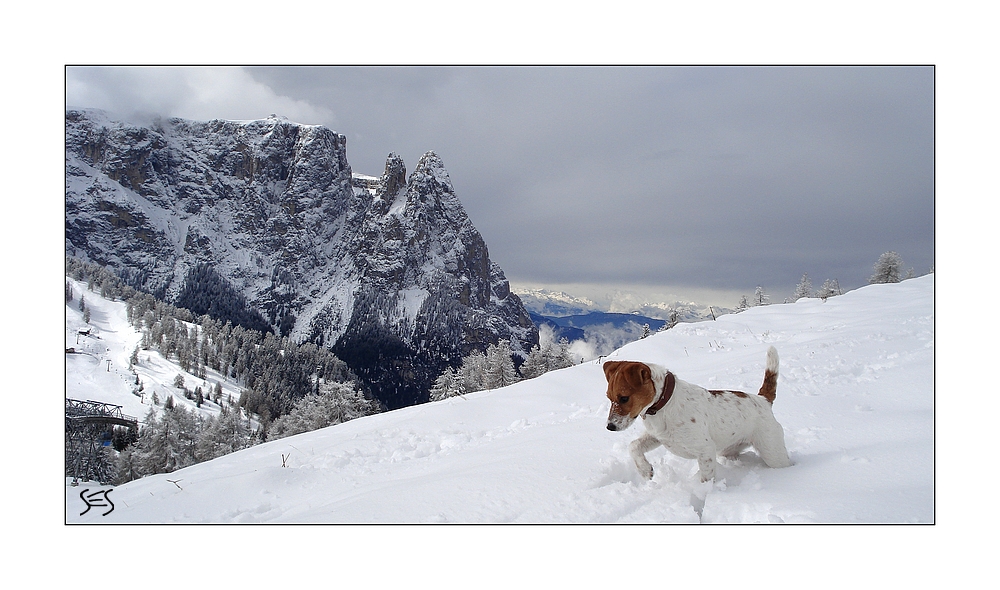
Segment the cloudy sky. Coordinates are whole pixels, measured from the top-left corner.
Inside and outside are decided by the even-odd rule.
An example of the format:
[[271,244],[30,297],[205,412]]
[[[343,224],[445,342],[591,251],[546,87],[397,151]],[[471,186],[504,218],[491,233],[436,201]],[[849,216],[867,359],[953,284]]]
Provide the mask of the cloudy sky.
[[730,307],[760,284],[775,302],[789,296],[804,272],[816,286],[833,277],[847,290],[866,284],[878,255],[894,249],[919,276],[932,268],[934,257],[934,68],[924,67],[425,67],[66,68],[67,105],[102,108],[139,121],[156,114],[197,119],[252,119],[277,114],[301,123],[322,124],[348,136],[348,158],[355,172],[379,176],[389,151],[402,155],[410,171],[423,152],[433,149],[445,162],[458,196],[514,286],[543,287],[604,300],[616,291],[632,291],[658,301],[689,300]]

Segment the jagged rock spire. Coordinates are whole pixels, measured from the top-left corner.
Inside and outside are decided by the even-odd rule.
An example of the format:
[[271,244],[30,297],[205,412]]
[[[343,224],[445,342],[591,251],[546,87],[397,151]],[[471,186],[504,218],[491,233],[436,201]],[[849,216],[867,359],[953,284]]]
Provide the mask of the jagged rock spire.
[[390,152],[386,160],[385,169],[380,181],[380,194],[387,196],[395,195],[401,189],[406,186],[406,171],[405,164],[400,156],[394,152]]

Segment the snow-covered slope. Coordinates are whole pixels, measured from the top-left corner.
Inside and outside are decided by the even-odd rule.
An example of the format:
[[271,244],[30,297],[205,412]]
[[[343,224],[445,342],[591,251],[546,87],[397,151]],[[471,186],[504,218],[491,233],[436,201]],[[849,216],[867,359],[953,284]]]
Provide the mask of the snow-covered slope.
[[105,517],[93,509],[85,515],[79,488],[67,487],[66,514],[70,523],[294,523],[528,523],[783,522],[884,523],[934,522],[934,357],[933,274],[892,285],[872,285],[828,300],[804,299],[792,304],[758,307],[711,322],[684,324],[621,348],[610,357],[665,364],[684,380],[712,387],[756,391],[762,379],[766,348],[774,344],[782,358],[774,413],[783,427],[793,467],[768,469],[751,450],[734,462],[723,460],[714,483],[698,484],[696,461],[677,458],[660,448],[648,454],[656,474],[650,482],[640,479],[627,454],[627,444],[641,433],[641,424],[619,433],[605,430],[608,405],[602,368],[596,361],[557,371],[512,386],[370,416],[314,432],[278,440],[168,474],[136,480],[109,492],[115,509]]
[[[206,393],[217,384],[222,385],[222,398],[239,399],[240,389],[234,382],[210,368],[206,368],[206,378],[202,379],[180,368],[175,362],[165,359],[158,351],[140,350],[138,364],[134,365],[134,374],[129,368],[129,359],[141,340],[141,334],[128,323],[125,303],[106,300],[96,293],[88,290],[86,283],[66,278],[74,292],[74,299],[66,305],[66,350],[74,349],[66,354],[66,398],[84,401],[95,401],[122,406],[122,413],[138,419],[141,424],[150,409],[162,409],[152,403],[152,397],[155,392],[161,404],[171,395],[175,404],[206,417],[218,415],[221,410],[219,405],[206,399],[199,409],[193,401],[185,398],[182,390],[173,386],[176,375],[182,375],[189,390],[201,386]],[[78,304],[82,294],[91,315],[89,324],[85,323]],[[142,384],[142,391],[137,393],[136,375]],[[87,334],[80,334],[82,328]]]

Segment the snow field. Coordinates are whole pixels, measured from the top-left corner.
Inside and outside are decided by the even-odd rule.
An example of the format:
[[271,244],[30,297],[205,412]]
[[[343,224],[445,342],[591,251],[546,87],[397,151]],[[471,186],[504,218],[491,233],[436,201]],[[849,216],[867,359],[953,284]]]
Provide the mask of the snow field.
[[682,379],[711,388],[733,388],[755,393],[762,382],[766,348],[774,344],[782,362],[773,412],[783,427],[793,466],[782,469],[768,469],[751,449],[734,461],[720,459],[715,482],[699,483],[696,462],[677,457],[659,448],[647,454],[656,472],[651,482],[639,478],[626,446],[641,433],[641,423],[621,432],[607,432],[606,382],[598,360],[505,387],[402,409],[271,442],[168,474],[143,478],[113,489],[116,509],[106,517],[82,512],[75,488],[67,488],[67,522],[150,523],[934,523],[934,367],[933,275],[893,285],[873,285],[829,299],[759,307],[714,321],[683,325],[622,347],[607,358],[641,360],[666,365]]

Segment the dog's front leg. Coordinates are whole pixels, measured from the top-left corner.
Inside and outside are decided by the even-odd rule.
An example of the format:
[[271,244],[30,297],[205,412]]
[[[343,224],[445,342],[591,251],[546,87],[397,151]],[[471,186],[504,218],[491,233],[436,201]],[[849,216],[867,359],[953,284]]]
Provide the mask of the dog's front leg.
[[715,476],[715,468],[717,464],[714,455],[709,457],[701,456],[698,459],[700,478],[702,482],[713,480]]
[[653,476],[653,468],[646,458],[645,453],[649,452],[661,444],[659,440],[647,433],[630,443],[629,450],[639,473],[647,480],[651,480]]

